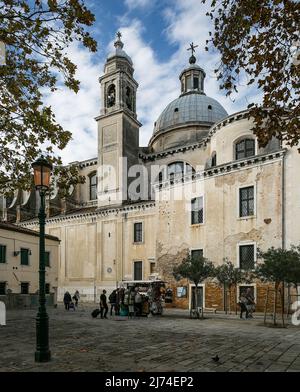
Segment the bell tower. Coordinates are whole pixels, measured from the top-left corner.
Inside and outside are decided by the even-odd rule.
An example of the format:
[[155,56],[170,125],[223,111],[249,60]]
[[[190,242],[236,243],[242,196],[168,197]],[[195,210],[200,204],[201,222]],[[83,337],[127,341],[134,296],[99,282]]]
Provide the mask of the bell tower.
[[133,76],[134,71],[132,60],[123,49],[124,45],[121,39],[121,33],[118,32],[116,40],[114,44],[114,51],[108,55],[104,68],[104,74],[99,79],[101,87],[101,109],[100,114],[96,119],[98,126],[98,206],[119,205],[127,201],[128,177],[127,173],[130,167],[138,163],[139,133],[139,127],[142,125],[137,121],[136,108],[136,94],[138,85]]

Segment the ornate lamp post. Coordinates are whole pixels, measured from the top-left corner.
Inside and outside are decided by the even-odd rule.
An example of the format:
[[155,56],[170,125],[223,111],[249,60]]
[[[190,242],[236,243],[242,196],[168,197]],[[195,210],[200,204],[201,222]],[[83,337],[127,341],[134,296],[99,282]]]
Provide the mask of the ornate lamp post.
[[34,178],[35,188],[40,192],[40,207],[38,216],[39,218],[40,233],[39,240],[39,307],[36,319],[36,343],[35,362],[48,362],[51,358],[51,353],[49,349],[49,339],[48,316],[46,311],[45,282],[45,220],[46,216],[45,211],[45,195],[49,187],[52,165],[43,157],[41,157],[31,165],[34,170]]

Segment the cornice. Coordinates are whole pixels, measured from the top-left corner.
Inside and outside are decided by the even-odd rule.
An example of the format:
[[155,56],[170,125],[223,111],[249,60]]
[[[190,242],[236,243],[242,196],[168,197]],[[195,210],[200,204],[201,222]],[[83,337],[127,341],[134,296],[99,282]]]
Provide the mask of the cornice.
[[194,181],[198,179],[204,179],[218,176],[223,175],[240,170],[246,168],[269,163],[275,160],[281,159],[285,154],[287,150],[283,149],[272,153],[264,154],[257,156],[253,156],[253,157],[235,161],[210,168],[191,174],[181,177],[176,178],[159,183],[152,184],[156,190],[171,187],[175,185],[189,182]]

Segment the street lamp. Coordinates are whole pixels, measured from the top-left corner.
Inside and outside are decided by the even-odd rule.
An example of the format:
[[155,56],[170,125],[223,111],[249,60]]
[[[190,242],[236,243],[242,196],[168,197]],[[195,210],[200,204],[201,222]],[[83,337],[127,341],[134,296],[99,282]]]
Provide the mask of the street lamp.
[[46,216],[45,211],[45,195],[49,187],[52,165],[43,157],[39,157],[32,165],[34,172],[34,178],[35,188],[39,191],[40,197],[40,207],[38,216],[39,218],[40,233],[39,238],[39,307],[36,319],[36,343],[35,362],[48,362],[51,358],[51,353],[49,349],[49,339],[48,316],[46,311],[45,282],[45,220]]

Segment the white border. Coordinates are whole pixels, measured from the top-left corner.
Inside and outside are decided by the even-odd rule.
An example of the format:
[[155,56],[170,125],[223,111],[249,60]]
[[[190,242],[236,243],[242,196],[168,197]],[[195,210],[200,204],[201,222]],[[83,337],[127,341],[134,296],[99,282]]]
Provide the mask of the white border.
[[[257,187],[256,183],[251,183],[247,184],[243,184],[243,185],[237,187],[237,219],[239,220],[243,220],[252,219],[257,217],[257,210],[256,206],[257,196]],[[254,213],[253,215],[243,216],[241,218],[240,213],[240,189],[247,188],[249,187],[253,187],[254,189]]]
[[254,300],[256,304],[257,302],[257,287],[256,283],[248,283],[250,284],[244,283],[242,283],[237,285],[237,290],[236,294],[237,298],[237,303],[239,300],[239,295],[240,287],[250,287],[248,286],[254,287]]
[[237,259],[237,267],[240,268],[240,254],[239,250],[240,246],[249,245],[254,245],[254,267],[256,266],[257,262],[257,243],[254,241],[248,240],[246,241],[242,241],[237,243],[236,248],[237,256],[236,261]]

